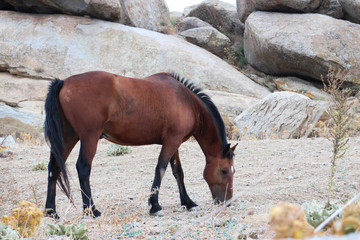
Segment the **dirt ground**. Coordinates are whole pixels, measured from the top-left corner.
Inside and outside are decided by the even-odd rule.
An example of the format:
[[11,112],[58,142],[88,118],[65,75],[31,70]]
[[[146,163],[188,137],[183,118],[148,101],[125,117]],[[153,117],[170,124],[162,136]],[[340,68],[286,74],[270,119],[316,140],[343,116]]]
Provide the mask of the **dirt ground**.
[[[188,141],[181,146],[180,153],[185,175],[185,183],[190,197],[202,208],[191,213],[181,208],[177,185],[169,167],[165,175],[160,191],[159,199],[165,214],[162,218],[148,215],[149,208],[147,202],[160,147],[154,146],[131,147],[132,153],[116,157],[107,156],[108,143],[104,140],[99,141],[98,151],[93,164],[91,182],[94,200],[98,209],[102,212],[102,216],[94,220],[82,217],[81,196],[75,167],[79,146],[74,149],[67,163],[75,206],[71,205],[63,193],[58,190],[57,201],[57,210],[61,218],[60,222],[67,224],[86,222],[89,239],[122,239],[127,238],[150,239],[233,239],[242,234],[252,238],[270,238],[275,235],[268,228],[268,218],[269,208],[282,201],[301,204],[312,201],[325,202],[327,194],[330,170],[331,142],[323,138],[309,139],[279,140],[258,140],[240,141],[236,151],[235,162],[234,195],[236,199],[233,205],[218,212],[219,208],[212,204],[211,194],[202,176],[205,159],[196,141]],[[22,200],[27,200],[37,204],[43,209],[46,201],[47,170],[32,170],[38,162],[47,164],[49,152],[47,145],[37,145],[24,143],[2,150],[12,152],[11,156],[0,158],[0,216],[7,214]],[[339,160],[332,195],[333,202],[341,203],[349,199],[359,191],[360,145],[360,137],[350,139],[350,147],[344,158]],[[46,239],[47,223],[54,223],[54,219],[44,218],[33,239]]]

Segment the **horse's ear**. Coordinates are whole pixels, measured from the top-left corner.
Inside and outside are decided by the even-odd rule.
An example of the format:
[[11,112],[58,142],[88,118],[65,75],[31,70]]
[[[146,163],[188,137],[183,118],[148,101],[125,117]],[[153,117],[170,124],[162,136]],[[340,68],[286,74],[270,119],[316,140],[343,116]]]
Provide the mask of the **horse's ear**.
[[230,151],[230,144],[227,144],[224,148],[222,152],[222,156],[225,157],[227,156]]
[[234,153],[236,148],[238,144],[238,143],[236,143],[231,149]]

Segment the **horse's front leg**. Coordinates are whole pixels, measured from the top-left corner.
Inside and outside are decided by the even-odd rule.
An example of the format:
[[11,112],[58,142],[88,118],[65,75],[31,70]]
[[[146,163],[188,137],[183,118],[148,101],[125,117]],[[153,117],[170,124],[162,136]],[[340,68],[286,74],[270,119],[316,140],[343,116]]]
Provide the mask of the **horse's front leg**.
[[82,196],[84,213],[93,215],[95,217],[101,216],[101,212],[97,210],[94,204],[92,197],[90,183],[90,177],[92,161],[94,156],[96,152],[97,145],[97,141],[93,141],[92,145],[88,142],[81,141],[80,153],[77,161],[76,166],[79,178],[79,181],[81,189],[81,194]]
[[168,164],[172,156],[173,156],[180,144],[166,145],[163,144],[161,151],[155,171],[155,175],[153,183],[152,188],[151,187],[152,194],[149,199],[149,205],[151,205],[150,214],[151,215],[163,216],[164,215],[161,207],[158,201],[159,190],[161,185],[161,182],[166,170]]
[[191,200],[187,193],[184,182],[184,175],[179,156],[179,152],[177,151],[171,159],[170,162],[172,169],[173,174],[177,182],[179,190],[180,195],[181,205],[186,207],[188,209],[186,210],[191,210],[198,206],[198,205]]

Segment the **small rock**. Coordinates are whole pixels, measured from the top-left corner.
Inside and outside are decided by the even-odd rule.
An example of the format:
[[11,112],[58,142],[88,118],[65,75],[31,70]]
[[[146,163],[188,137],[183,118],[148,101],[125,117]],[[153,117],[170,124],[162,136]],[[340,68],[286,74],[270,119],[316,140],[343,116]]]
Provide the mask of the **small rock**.
[[46,240],[70,240],[72,239],[66,236],[50,235],[52,236],[47,237]]
[[249,209],[248,213],[246,214],[250,215],[254,215],[255,214],[255,210],[253,209]]
[[13,137],[10,135],[8,135],[8,136],[4,138],[5,137],[0,138],[0,145],[5,146],[16,146],[17,144]]
[[13,156],[15,154],[11,151],[6,151],[2,150],[1,152],[0,150],[0,158],[5,158]]
[[357,182],[351,182],[353,183],[349,183],[349,186],[354,189],[358,189],[359,185],[359,183]]
[[245,234],[239,234],[237,239],[242,240],[246,240],[247,239],[247,235]]
[[253,231],[249,233],[249,238],[254,239],[258,239],[258,233],[254,231]]

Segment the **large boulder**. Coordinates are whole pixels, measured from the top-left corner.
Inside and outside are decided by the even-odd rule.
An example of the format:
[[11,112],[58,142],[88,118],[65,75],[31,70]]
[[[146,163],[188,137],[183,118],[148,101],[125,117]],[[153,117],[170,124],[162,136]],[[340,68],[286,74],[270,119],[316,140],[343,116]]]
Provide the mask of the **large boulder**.
[[185,38],[185,40],[203,48],[211,52],[220,57],[224,57],[225,53],[224,49],[229,46],[230,42],[230,39],[226,36],[211,26],[207,26],[209,27],[202,27],[189,29],[185,31],[179,33],[179,35]]
[[150,30],[158,31],[162,31],[162,28],[166,28],[170,23],[170,13],[168,8],[164,0],[120,0],[121,5],[125,16],[125,21],[127,21],[127,24],[133,26],[143,28]]
[[202,27],[208,27],[212,26],[208,23],[196,17],[184,17],[178,24],[178,28],[179,32],[185,31],[189,29],[197,28]]
[[[91,17],[112,21],[119,21],[121,17],[121,6],[119,0],[76,0],[70,1],[48,0],[33,0],[29,1],[17,0],[3,0],[14,8],[15,10],[23,12],[40,13],[63,13],[71,15],[87,15]],[[7,9],[4,4],[4,8],[0,8],[1,9]]]
[[201,3],[184,8],[184,15],[188,17],[196,17],[210,24],[214,27],[221,31],[231,33],[242,33],[244,28],[238,17],[237,11],[235,6],[229,3],[223,2],[219,0],[206,0]]
[[345,19],[356,23],[360,23],[360,1],[358,0],[339,0],[340,3],[343,9]]
[[39,127],[43,125],[44,111],[43,113],[44,106],[44,102],[48,89],[49,83],[51,82],[44,80],[39,80],[21,77],[17,77],[12,75],[4,72],[0,74],[0,118],[11,117],[20,120],[25,123],[30,124],[34,126],[39,126]]
[[[164,0],[76,0],[70,1],[48,0],[33,0],[29,1],[17,0],[4,0],[16,10],[21,12],[42,13],[62,13],[70,15],[77,15],[82,16],[87,15],[94,18],[117,22],[124,24],[156,31],[161,31],[162,27],[166,26],[170,24],[170,14],[167,6]],[[7,9],[9,7],[4,4],[3,9]],[[2,9],[2,3],[0,9]]]
[[307,137],[310,133],[313,125],[314,127],[318,121],[325,112],[325,104],[313,101],[307,97],[296,93],[284,91],[270,94],[263,99],[258,101],[235,118],[235,122],[241,136],[254,136],[257,138],[271,137],[275,136],[281,138],[290,138]]
[[343,15],[342,8],[338,0],[237,0],[237,10],[239,17],[242,22],[245,22],[247,18],[252,12],[257,11],[269,11],[286,12],[309,13],[319,13],[331,16],[337,18],[341,18]]
[[175,72],[182,76],[191,80],[196,84],[204,88],[227,91],[260,98],[269,93],[267,89],[255,83],[238,71],[219,58],[205,50],[176,37],[162,34],[144,29],[131,27],[115,23],[86,18],[60,15],[32,15],[14,12],[1,11],[0,16],[0,71],[6,71],[16,75],[47,79],[57,78],[65,78],[78,73],[95,70],[103,70],[130,77],[143,77],[162,71]]
[[298,76],[302,76],[314,79],[321,80],[321,75],[325,77],[330,66],[348,71],[346,78],[347,82],[358,82],[360,79],[360,25],[318,14],[291,14],[264,12],[254,12],[247,18],[244,39],[245,56],[249,63],[256,68],[268,74]]

